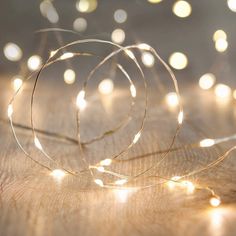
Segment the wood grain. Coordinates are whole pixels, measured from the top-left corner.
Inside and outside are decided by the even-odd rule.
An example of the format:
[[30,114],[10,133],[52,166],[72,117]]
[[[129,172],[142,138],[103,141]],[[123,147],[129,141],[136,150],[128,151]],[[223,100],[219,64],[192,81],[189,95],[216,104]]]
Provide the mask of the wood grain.
[[[235,173],[236,165],[234,154],[218,167],[191,178],[194,182],[214,188],[222,196],[223,206],[215,210],[209,208],[209,194],[205,191],[197,191],[192,195],[188,195],[182,190],[169,191],[165,185],[138,191],[111,190],[101,189],[94,185],[88,172],[77,178],[67,175],[61,183],[54,182],[48,171],[41,168],[25,157],[17,146],[7,124],[0,123],[0,236],[27,236],[102,235],[127,235],[131,236],[142,235],[236,235],[236,229],[235,221],[236,217],[236,177]],[[233,109],[233,104],[219,104],[209,92],[201,92],[193,84],[183,89],[186,118],[186,122],[176,142],[176,146],[197,141],[206,136],[212,137],[225,136],[235,131],[235,115]],[[36,96],[35,116],[37,127],[63,133],[75,137],[75,126],[72,99],[76,90],[66,88],[61,84],[57,84],[46,81],[40,84],[40,89]],[[176,126],[175,119],[176,113],[165,109],[162,99],[157,101],[158,94],[152,90],[147,123],[141,140],[128,154],[121,157],[124,159],[167,148],[170,142]],[[83,126],[82,133],[83,139],[88,139],[94,135],[99,133],[108,126],[112,126],[124,116],[128,108],[126,90],[119,89],[111,101],[103,98],[100,103],[98,95],[93,98],[94,102],[82,118]],[[172,152],[164,162],[150,174],[157,174],[170,177],[174,175],[181,174],[204,165],[213,160],[234,142],[208,149],[194,149],[184,148],[178,151]],[[89,161],[94,163],[111,155],[118,152],[132,139],[133,131],[139,124],[143,106],[141,101],[135,109],[136,113],[133,123],[115,135],[87,147],[86,154]],[[78,170],[83,168],[78,148],[74,145],[41,136],[44,146],[62,166]],[[113,167],[117,172],[134,174],[156,163],[161,155],[155,154],[147,157],[121,163]],[[29,106],[28,100],[31,89],[27,87],[21,95],[15,106],[16,114],[14,118],[17,122],[28,124],[29,120]],[[34,148],[30,132],[16,129],[23,146],[33,154],[35,158],[49,164]],[[5,113],[8,99],[12,93],[9,80],[2,78],[0,82],[1,94],[0,104],[2,108],[0,113],[2,118],[6,118]],[[150,183],[158,181],[154,178],[139,180],[135,185]],[[52,86],[55,86],[55,93],[51,93]]]

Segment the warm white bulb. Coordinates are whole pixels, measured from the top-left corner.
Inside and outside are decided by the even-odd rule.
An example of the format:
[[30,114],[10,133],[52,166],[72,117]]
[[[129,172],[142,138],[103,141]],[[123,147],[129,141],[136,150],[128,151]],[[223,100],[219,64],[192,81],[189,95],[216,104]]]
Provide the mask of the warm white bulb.
[[17,76],[19,75],[13,77],[13,87],[15,92],[19,90],[21,87],[23,83],[23,79],[22,76]]
[[211,206],[216,207],[218,207],[221,203],[221,202],[220,198],[214,197],[213,196],[210,200],[210,202]]
[[182,18],[188,17],[191,13],[192,9],[190,4],[186,1],[180,0],[181,1],[177,1],[173,6],[172,10],[175,15]]
[[222,30],[218,30],[214,32],[216,33],[213,34],[213,41],[215,41],[215,42],[220,39],[222,39],[227,40],[227,36],[225,32]]
[[67,52],[63,54],[60,56],[61,61],[62,60],[68,59],[73,57],[75,55],[71,52]]
[[228,47],[228,43],[225,39],[221,38],[219,39],[215,42],[215,47],[218,52],[222,52],[226,51]]
[[138,48],[141,50],[148,50],[146,51],[151,50],[151,48],[148,44],[142,43],[138,45]]
[[105,170],[106,169],[102,166],[98,166],[96,169],[100,172],[104,172]]
[[4,50],[4,54],[7,59],[11,61],[19,61],[21,58],[23,53],[22,52],[21,48],[17,45],[14,43],[7,43],[4,47],[3,52]]
[[228,6],[231,11],[236,12],[236,0],[228,0],[227,2]]
[[114,88],[114,84],[112,80],[110,79],[105,79],[101,81],[98,87],[99,92],[102,94],[107,95],[112,93]]
[[76,103],[77,107],[81,110],[84,110],[86,108],[87,104],[87,103],[85,99],[85,91],[83,90],[79,92],[76,99]]
[[118,185],[125,185],[123,184],[127,183],[127,179],[122,179],[115,181],[115,184]]
[[199,146],[202,147],[210,147],[214,145],[215,145],[215,141],[212,139],[204,139],[200,141]]
[[75,81],[76,74],[75,73],[72,69],[67,69],[64,73],[64,79],[65,83],[69,84],[73,84]]
[[177,70],[181,70],[185,68],[188,64],[188,60],[185,54],[184,54],[180,52],[176,52],[172,54],[171,55],[169,58],[169,63],[173,68]]
[[230,87],[226,85],[222,84],[217,84],[215,87],[214,91],[216,96],[219,98],[223,99],[230,98],[232,92]]
[[175,176],[173,177],[172,177],[170,181],[167,182],[167,184],[168,188],[172,190],[173,189],[178,185],[179,185],[179,182],[176,181],[178,181],[182,178],[179,176]]
[[162,0],[149,0],[147,1],[154,4],[162,2]]
[[64,178],[66,174],[63,170],[60,169],[56,169],[52,171],[50,175],[55,179],[59,181],[63,179]]
[[207,90],[211,88],[212,88],[212,87],[215,83],[216,79],[214,75],[210,73],[208,73],[203,75],[202,75],[199,80],[199,85],[203,90]]
[[76,7],[79,12],[87,13],[94,12],[92,11],[96,10],[97,6],[97,0],[78,0],[76,4]]
[[132,97],[135,98],[137,94],[135,86],[132,84],[130,86],[130,92]]
[[7,113],[9,118],[11,119],[12,118],[13,110],[13,106],[14,105],[10,104],[9,103]]
[[148,52],[143,52],[142,55],[141,59],[143,63],[146,67],[152,67],[154,65],[155,61],[155,59],[152,53]]
[[40,150],[43,150],[42,146],[38,138],[35,136],[34,141],[35,146]]
[[178,115],[178,123],[181,124],[183,123],[184,116],[183,111],[180,111]]
[[188,193],[191,194],[194,192],[195,188],[194,184],[192,182],[188,181],[182,181],[181,184],[184,188],[185,187]]
[[124,23],[127,19],[127,15],[126,11],[122,9],[119,9],[115,11],[114,16],[114,20],[118,23]]
[[86,30],[87,26],[87,22],[86,19],[82,18],[78,18],[74,21],[73,26],[74,30],[79,31],[77,32],[82,32]]
[[137,143],[141,136],[141,132],[138,132],[135,136],[133,140],[133,144]]
[[100,179],[95,179],[94,182],[101,187],[105,186],[104,185],[102,180]]
[[171,92],[169,93],[165,96],[165,99],[168,106],[173,107],[175,107],[179,105],[179,100],[177,94],[175,92]]
[[42,63],[42,61],[41,57],[37,55],[35,55],[31,56],[28,60],[27,63],[29,70],[33,71],[37,70],[41,67]]
[[105,159],[101,161],[100,160],[100,165],[103,166],[107,166],[111,165],[112,161],[112,159]]
[[122,44],[124,42],[125,38],[125,32],[121,29],[116,29],[112,32],[111,36],[112,42],[119,44]]

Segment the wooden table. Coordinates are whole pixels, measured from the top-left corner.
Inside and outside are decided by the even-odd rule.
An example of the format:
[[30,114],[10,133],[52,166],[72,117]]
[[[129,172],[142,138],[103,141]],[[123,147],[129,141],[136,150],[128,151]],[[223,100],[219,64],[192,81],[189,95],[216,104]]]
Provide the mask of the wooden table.
[[[35,235],[39,236],[88,235],[132,235],[235,235],[236,231],[236,177],[235,173],[236,167],[235,152],[221,165],[199,175],[188,178],[195,183],[212,187],[222,197],[222,206],[213,210],[209,205],[209,192],[202,190],[189,195],[182,189],[177,189],[170,191],[166,185],[136,191],[104,189],[100,188],[94,184],[88,172],[76,177],[68,175],[60,182],[55,181],[48,171],[35,164],[20,151],[13,138],[9,125],[3,122],[0,126],[0,186],[0,236],[12,236]],[[176,141],[175,146],[197,142],[203,138],[226,136],[235,132],[235,104],[216,101],[211,91],[203,92],[194,84],[182,88],[185,108],[185,124]],[[42,81],[36,94],[35,115],[35,121],[37,128],[48,129],[75,137],[75,129],[73,97],[78,89],[53,81]],[[166,108],[162,96],[159,100],[156,88],[152,87],[149,101],[150,109],[145,130],[140,140],[131,151],[121,157],[125,159],[167,148],[176,127],[176,112]],[[91,102],[86,113],[82,114],[82,136],[84,140],[88,139],[99,133],[107,127],[111,127],[124,116],[128,108],[127,89],[118,88],[111,99],[106,98],[99,99],[99,95],[91,95]],[[183,173],[204,165],[215,159],[228,147],[234,145],[234,141],[226,144],[204,149],[196,149],[185,148],[170,153],[165,161],[148,175],[162,175],[169,177]],[[86,147],[86,155],[90,163],[94,163],[111,155],[118,152],[131,140],[142,114],[143,103],[141,100],[135,110],[134,123],[123,129],[115,135]],[[74,170],[83,169],[83,164],[80,159],[80,154],[77,146],[40,135],[43,146],[63,167],[73,168]],[[130,174],[134,174],[156,163],[160,159],[160,154],[154,154],[131,161],[123,162],[112,167],[118,172]],[[28,84],[15,104],[14,120],[25,124],[29,124],[29,103],[30,87]],[[31,132],[25,130],[17,129],[17,133],[24,147],[38,160],[50,165],[39,153],[33,145]],[[0,93],[1,117],[6,119],[7,102],[13,92],[8,79],[0,78]],[[138,180],[134,186],[158,182],[156,177]]]

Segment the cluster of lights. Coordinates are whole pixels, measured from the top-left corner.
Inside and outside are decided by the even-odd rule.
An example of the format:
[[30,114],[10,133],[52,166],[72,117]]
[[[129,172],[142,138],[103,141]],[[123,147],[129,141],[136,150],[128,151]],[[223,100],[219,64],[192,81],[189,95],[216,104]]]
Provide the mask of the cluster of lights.
[[217,30],[213,35],[213,40],[215,43],[215,47],[218,52],[222,52],[221,53],[226,51],[228,47],[227,37],[226,33],[222,30]]

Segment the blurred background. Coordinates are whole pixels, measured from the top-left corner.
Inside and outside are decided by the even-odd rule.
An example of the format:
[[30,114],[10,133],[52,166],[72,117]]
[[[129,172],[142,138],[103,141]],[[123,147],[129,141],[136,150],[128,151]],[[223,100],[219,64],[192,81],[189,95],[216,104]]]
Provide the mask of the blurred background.
[[[222,82],[234,86],[234,81],[236,53],[236,47],[234,43],[236,39],[235,25],[236,19],[236,0],[201,0],[195,1],[191,0],[185,1],[163,0],[91,0],[65,1],[61,0],[29,1],[20,2],[17,0],[5,1],[0,2],[1,19],[0,24],[1,30],[0,45],[2,49],[0,53],[1,62],[0,67],[1,74],[12,76],[18,75],[23,63],[27,64],[28,59],[33,55],[39,55],[44,61],[50,52],[62,43],[84,38],[96,38],[110,40],[125,45],[142,42],[152,45],[166,61],[170,61],[170,56],[175,52],[182,52],[187,58],[177,57],[175,61],[184,60],[183,65],[172,65],[173,68],[180,67],[176,71],[177,77],[185,82],[193,81],[197,82],[202,75],[209,72],[214,73],[218,82]],[[78,36],[62,33],[49,37],[46,44],[42,44],[42,33],[35,33],[39,30],[53,27],[78,31]],[[222,30],[226,34],[222,36],[222,31],[213,41],[213,35],[218,30]],[[31,58],[37,67],[38,61]],[[8,44],[13,42],[13,46]],[[18,47],[14,48],[15,43]],[[14,51],[19,49],[21,52]]]

